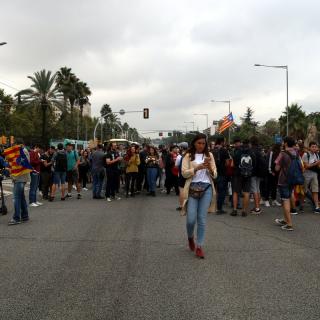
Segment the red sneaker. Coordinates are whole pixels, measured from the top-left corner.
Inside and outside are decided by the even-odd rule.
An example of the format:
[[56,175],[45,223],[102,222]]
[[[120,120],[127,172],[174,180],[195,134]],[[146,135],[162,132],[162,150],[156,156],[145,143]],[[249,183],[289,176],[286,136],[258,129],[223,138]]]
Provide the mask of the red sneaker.
[[195,251],[195,246],[194,239],[192,238],[188,238],[189,248],[191,251]]
[[204,257],[204,253],[201,247],[197,247],[196,250],[196,256],[200,258],[200,259],[204,259],[205,255]]

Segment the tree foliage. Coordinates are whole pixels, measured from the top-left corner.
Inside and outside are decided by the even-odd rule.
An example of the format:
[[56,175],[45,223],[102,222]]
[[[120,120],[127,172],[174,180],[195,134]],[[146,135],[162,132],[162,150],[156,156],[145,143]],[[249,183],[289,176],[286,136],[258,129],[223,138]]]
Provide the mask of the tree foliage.
[[15,95],[21,97],[21,102],[24,107],[29,109],[34,106],[41,114],[41,141],[44,145],[48,145],[48,119],[53,111],[54,107],[62,110],[63,104],[59,92],[58,88],[55,83],[55,75],[50,71],[43,70],[35,72],[33,76],[28,76],[32,83],[30,88],[20,91]]
[[[308,124],[308,119],[306,113],[302,110],[302,106],[298,106],[298,104],[291,104],[288,109],[289,135],[297,139],[304,139],[306,135]],[[285,110],[282,115],[279,119],[281,131],[281,135],[284,136],[286,135],[287,121],[287,110]]]

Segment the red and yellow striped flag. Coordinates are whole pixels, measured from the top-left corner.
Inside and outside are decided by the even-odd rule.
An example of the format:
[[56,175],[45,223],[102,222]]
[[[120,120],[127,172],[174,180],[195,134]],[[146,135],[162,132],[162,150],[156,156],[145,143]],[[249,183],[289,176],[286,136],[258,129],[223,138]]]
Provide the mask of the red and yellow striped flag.
[[13,176],[19,176],[23,174],[29,173],[32,171],[31,166],[29,162],[26,158],[25,154],[21,145],[15,145],[17,146],[10,147],[4,150],[4,155],[9,163],[10,173]]
[[231,112],[230,114],[229,114],[222,119],[222,122],[219,127],[218,131],[220,134],[225,130],[231,126],[234,122],[233,116]]

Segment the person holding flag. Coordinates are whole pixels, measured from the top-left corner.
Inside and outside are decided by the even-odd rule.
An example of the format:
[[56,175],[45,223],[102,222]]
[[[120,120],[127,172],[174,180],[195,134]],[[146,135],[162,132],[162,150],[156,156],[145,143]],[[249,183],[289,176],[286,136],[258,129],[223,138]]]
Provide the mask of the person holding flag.
[[[29,221],[29,216],[27,203],[25,197],[25,187],[26,183],[30,181],[30,172],[32,172],[32,168],[30,164],[30,157],[28,152],[22,143],[11,147],[4,150],[4,154],[9,164],[10,173],[14,184],[13,191],[14,213],[13,217],[8,224],[9,226],[18,224]],[[18,139],[17,143],[20,141]]]

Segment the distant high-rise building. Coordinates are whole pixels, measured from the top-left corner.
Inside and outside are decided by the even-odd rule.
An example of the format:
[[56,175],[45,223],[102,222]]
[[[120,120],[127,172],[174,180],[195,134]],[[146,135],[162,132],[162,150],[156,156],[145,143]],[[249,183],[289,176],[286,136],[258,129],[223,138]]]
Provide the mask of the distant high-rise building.
[[87,103],[83,105],[83,116],[91,117],[91,103],[88,101]]

